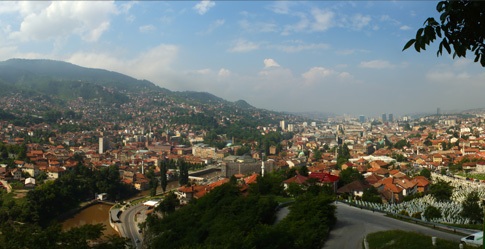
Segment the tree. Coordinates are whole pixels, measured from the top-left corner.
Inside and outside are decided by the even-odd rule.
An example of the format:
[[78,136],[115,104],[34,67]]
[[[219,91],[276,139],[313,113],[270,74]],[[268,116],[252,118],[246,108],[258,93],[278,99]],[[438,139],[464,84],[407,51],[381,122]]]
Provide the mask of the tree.
[[356,180],[360,180],[360,181],[364,180],[364,178],[360,172],[355,169],[349,167],[341,171],[339,176],[340,178],[338,183],[339,187],[341,187],[352,182]]
[[299,174],[303,176],[307,176],[309,175],[309,171],[307,167],[308,166],[301,166],[300,168],[299,166],[297,170]]
[[167,191],[166,190],[167,184],[168,184],[167,179],[167,174],[166,176],[167,170],[167,163],[166,161],[162,161],[161,166],[161,170],[160,168],[161,174],[161,187],[163,192]]
[[397,142],[395,142],[397,143],[393,146],[398,149],[403,149],[404,146],[409,146],[409,142],[407,140],[403,139],[402,139]]
[[338,147],[337,164],[337,166],[340,166],[348,161],[350,157],[350,152],[347,145],[346,144],[342,144],[344,145]]
[[432,142],[428,139],[427,139],[422,143],[427,146],[431,146],[432,144]]
[[150,196],[155,196],[156,194],[156,190],[158,186],[158,181],[157,177],[156,177],[153,169],[150,169],[146,175],[150,180],[149,181],[150,192]]
[[485,45],[484,41],[485,35],[485,1],[455,0],[447,0],[438,2],[436,9],[441,15],[438,23],[434,18],[430,17],[424,22],[424,27],[417,30],[416,37],[408,41],[404,47],[403,51],[414,45],[414,49],[418,52],[425,49],[439,37],[441,40],[437,53],[437,57],[443,55],[443,47],[448,54],[453,53],[453,58],[458,57],[466,57],[467,51],[473,52],[475,56],[474,62],[479,62],[485,68]]
[[371,186],[371,187],[366,189],[363,191],[362,200],[363,201],[371,202],[376,203],[382,203],[382,199],[381,196],[378,191],[375,187]]
[[156,207],[156,210],[162,212],[162,214],[166,215],[170,214],[174,212],[177,206],[179,206],[179,202],[175,193],[172,192],[165,196],[165,197],[161,203]]
[[182,161],[178,161],[179,173],[179,184],[182,186],[188,184],[189,175],[188,170],[188,165],[185,161],[181,160]]
[[420,171],[419,175],[422,176],[426,177],[427,179],[431,179],[431,172],[428,170],[430,169],[424,168]]
[[314,149],[313,152],[313,160],[315,161],[319,161],[322,157],[322,151],[318,149]]
[[442,202],[449,201],[453,191],[453,187],[449,184],[451,183],[441,180],[439,180],[435,183],[431,184],[430,188],[429,189],[429,194],[431,194],[437,201]]
[[441,211],[438,208],[431,205],[427,207],[424,212],[423,215],[427,220],[437,219],[442,217]]
[[465,200],[463,201],[462,206],[462,210],[460,214],[462,217],[467,218],[472,222],[476,224],[480,224],[483,223],[483,210],[480,206],[479,203],[480,199],[478,193],[479,192],[474,191],[469,193],[468,194]]
[[293,197],[297,197],[301,195],[305,192],[302,185],[298,184],[293,182],[289,184],[287,190],[286,190],[289,195]]

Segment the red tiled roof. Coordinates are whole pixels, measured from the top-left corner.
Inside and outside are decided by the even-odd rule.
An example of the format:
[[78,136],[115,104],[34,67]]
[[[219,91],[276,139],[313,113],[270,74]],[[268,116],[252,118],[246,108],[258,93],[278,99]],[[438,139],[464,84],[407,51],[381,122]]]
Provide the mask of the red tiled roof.
[[309,178],[298,174],[297,175],[282,182],[287,183],[294,183],[301,184],[305,183],[308,179]]
[[339,177],[334,175],[332,175],[328,173],[322,172],[323,173],[318,172],[314,172],[314,173],[309,174],[309,178],[314,178],[319,180],[320,182],[331,183],[339,181]]

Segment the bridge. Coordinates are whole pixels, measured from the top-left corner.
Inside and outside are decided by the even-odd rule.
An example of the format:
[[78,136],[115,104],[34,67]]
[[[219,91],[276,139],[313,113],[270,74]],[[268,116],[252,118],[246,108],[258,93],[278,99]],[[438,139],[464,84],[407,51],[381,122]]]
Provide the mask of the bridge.
[[189,172],[189,176],[198,177],[202,175],[209,174],[217,171],[221,171],[221,169],[217,166],[209,166],[201,170],[195,171],[193,171]]

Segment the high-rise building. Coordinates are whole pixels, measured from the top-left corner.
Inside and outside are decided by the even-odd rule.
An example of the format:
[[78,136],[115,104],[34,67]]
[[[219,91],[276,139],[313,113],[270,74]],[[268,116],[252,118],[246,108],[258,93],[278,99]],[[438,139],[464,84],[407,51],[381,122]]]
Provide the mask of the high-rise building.
[[441,115],[441,108],[438,107],[437,110],[437,115]]
[[99,154],[104,154],[104,150],[105,152],[107,142],[104,137],[99,137]]
[[284,120],[281,120],[280,122],[280,126],[282,130],[285,130],[286,129],[286,125]]
[[388,120],[389,122],[393,122],[394,121],[393,114],[391,113],[389,114],[388,115]]
[[314,127],[316,127],[316,122],[311,122],[311,126]]
[[387,122],[387,114],[385,113],[384,112],[381,116],[382,122]]
[[359,121],[360,123],[364,123],[366,118],[364,115],[360,115],[359,117]]
[[289,132],[293,132],[294,130],[294,124],[288,124],[288,130]]

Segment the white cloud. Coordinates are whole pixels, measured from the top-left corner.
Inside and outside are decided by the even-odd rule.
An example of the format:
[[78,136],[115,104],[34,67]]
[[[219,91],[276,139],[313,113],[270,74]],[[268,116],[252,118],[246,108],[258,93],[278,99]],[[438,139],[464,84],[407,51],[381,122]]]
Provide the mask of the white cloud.
[[328,77],[335,74],[335,72],[334,70],[322,67],[313,67],[308,71],[302,74],[303,79],[307,82],[310,83],[314,83],[318,81]]
[[177,58],[179,48],[177,46],[168,44],[162,44],[158,46],[141,53],[132,58],[127,58],[123,59],[119,54],[113,54],[108,52],[104,53],[86,52],[80,52],[76,53],[64,60],[82,66],[94,68],[101,68],[123,73],[139,79],[147,79],[153,82],[159,82],[167,78],[167,73],[173,73],[171,67],[172,64]]
[[340,73],[339,73],[338,77],[342,79],[351,79],[352,77],[352,75],[350,73],[346,72],[342,72]]
[[260,45],[243,39],[239,39],[235,41],[233,46],[232,47],[228,49],[228,51],[233,52],[247,52],[259,49]]
[[359,30],[363,28],[369,24],[372,19],[371,17],[367,15],[357,14],[353,16],[351,20],[352,20],[352,28],[355,29]]
[[283,30],[281,34],[284,35],[288,35],[293,32],[300,32],[308,30],[309,24],[310,26],[310,21],[309,21],[307,16],[303,13],[295,13],[294,15],[299,17],[300,19],[298,23],[290,25],[286,25]]
[[427,80],[436,83],[444,85],[455,86],[477,86],[482,87],[485,80],[485,73],[481,72],[481,67],[477,72],[472,72],[474,68],[469,65],[469,64],[473,63],[469,60],[460,58],[455,61],[449,65],[440,65],[436,66],[427,72],[425,76]]
[[211,8],[215,6],[215,2],[208,0],[202,0],[193,7],[197,12],[198,14],[203,15],[208,12]]
[[292,73],[290,69],[280,67],[276,66],[277,67],[265,67],[265,69],[259,72],[258,76],[259,76],[255,82],[259,82],[263,84],[253,84],[253,90],[259,91],[260,90],[267,90],[274,89],[274,87],[281,87],[285,88],[289,86],[294,84],[294,78]]
[[335,13],[331,11],[326,9],[321,9],[315,8],[311,10],[311,12],[315,20],[315,21],[312,25],[312,29],[315,31],[324,31],[330,28],[334,25],[334,21]]
[[196,71],[196,73],[204,75],[207,75],[212,73],[211,69],[205,68],[207,69],[201,69]]
[[274,23],[268,22],[251,22],[245,19],[244,19],[240,21],[239,22],[239,26],[246,31],[256,33],[262,33],[275,32],[278,30],[278,26]]
[[231,75],[231,71],[227,69],[223,68],[221,68],[218,73],[218,76],[221,77],[229,77]]
[[382,60],[372,60],[370,61],[364,61],[360,63],[360,67],[364,68],[377,69],[388,69],[396,67],[388,61]]
[[279,45],[271,46],[279,50],[289,53],[293,53],[300,52],[306,50],[316,50],[327,49],[331,47],[327,44],[323,43],[318,43],[306,44],[300,43],[302,44],[292,45]]
[[404,31],[409,30],[412,28],[410,26],[404,25],[400,27],[400,30],[406,30]]
[[265,67],[265,68],[276,67],[280,67],[280,65],[274,60],[270,58],[266,59],[264,59],[264,62],[263,60]]
[[222,26],[225,24],[225,20],[223,19],[218,19],[210,24],[207,30],[204,31],[199,33],[200,34],[204,34],[204,35],[212,33],[213,31]]
[[343,55],[350,55],[358,53],[369,53],[369,50],[359,49],[346,49],[337,51],[336,50],[336,54]]
[[0,14],[11,13],[19,12],[19,11],[21,8],[21,6],[19,5],[23,4],[24,1],[15,2],[13,1],[0,1]]
[[138,2],[134,1],[130,1],[128,2],[122,3],[120,6],[120,11],[123,13],[128,14],[130,10],[134,5],[138,4]]
[[143,25],[145,26],[140,26],[139,29],[140,32],[143,33],[148,33],[157,29],[156,28],[154,25]]
[[278,1],[276,2],[275,2],[271,5],[269,7],[270,10],[275,13],[280,14],[289,14],[290,12],[290,6],[296,3],[289,1]]
[[64,1],[54,2],[49,3],[35,4],[29,2],[22,2],[20,12],[24,17],[20,25],[20,29],[10,34],[10,37],[19,39],[23,41],[39,40],[62,39],[73,34],[80,36],[84,40],[90,42],[94,42],[98,40],[103,33],[110,27],[110,22],[111,16],[118,13],[117,8],[113,1],[94,1],[90,2]]

